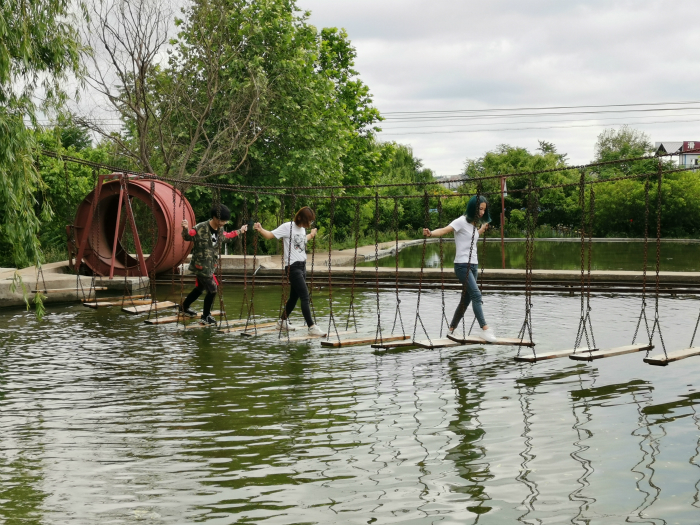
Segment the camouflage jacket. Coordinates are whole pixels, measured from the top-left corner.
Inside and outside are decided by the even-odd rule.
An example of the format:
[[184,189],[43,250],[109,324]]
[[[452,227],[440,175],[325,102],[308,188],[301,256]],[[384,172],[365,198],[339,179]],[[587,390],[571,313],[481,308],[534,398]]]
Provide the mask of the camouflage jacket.
[[226,243],[238,236],[238,231],[230,232],[225,232],[222,227],[214,234],[209,225],[209,221],[204,221],[196,225],[188,230],[183,227],[182,236],[186,241],[194,241],[194,245],[191,253],[191,260],[188,269],[197,275],[209,277],[214,274],[217,266],[220,246],[219,243]]

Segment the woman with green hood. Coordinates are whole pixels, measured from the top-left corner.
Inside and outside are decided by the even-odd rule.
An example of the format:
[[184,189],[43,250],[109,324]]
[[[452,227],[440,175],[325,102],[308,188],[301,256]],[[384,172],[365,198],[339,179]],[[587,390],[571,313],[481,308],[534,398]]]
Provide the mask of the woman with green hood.
[[466,213],[453,221],[448,226],[431,231],[428,227],[423,230],[424,237],[440,237],[449,233],[454,232],[456,255],[454,263],[454,271],[463,286],[460,300],[448,329],[451,334],[462,319],[466,310],[471,302],[474,313],[483,333],[482,338],[491,343],[498,341],[493,330],[487,325],[482,308],[482,296],[477,284],[478,271],[477,248],[479,236],[484,233],[491,221],[487,199],[482,196],[474,196],[469,199],[466,209]]

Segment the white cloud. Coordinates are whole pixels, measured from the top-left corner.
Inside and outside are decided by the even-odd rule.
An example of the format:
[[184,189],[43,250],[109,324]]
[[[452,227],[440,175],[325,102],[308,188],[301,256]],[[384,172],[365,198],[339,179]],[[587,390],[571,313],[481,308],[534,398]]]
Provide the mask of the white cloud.
[[[681,17],[677,4],[666,1],[590,1],[568,2],[559,0],[515,1],[500,0],[459,2],[440,0],[299,0],[299,8],[312,10],[311,22],[319,27],[345,27],[358,52],[356,67],[374,95],[375,104],[382,112],[638,103],[694,100],[700,73],[695,56],[700,39],[694,20]],[[467,157],[477,157],[502,142],[535,149],[539,138],[553,142],[576,163],[590,161],[597,134],[607,126],[626,122],[648,133],[655,140],[700,140],[699,118],[690,112],[669,116],[571,124],[592,127],[468,133],[402,135],[383,133],[384,138],[412,145],[416,155],[439,174],[457,174]],[[655,123],[664,120],[698,120],[693,122]],[[386,122],[386,130],[400,126]],[[394,133],[421,132],[395,129]],[[566,125],[549,123],[538,127]]]

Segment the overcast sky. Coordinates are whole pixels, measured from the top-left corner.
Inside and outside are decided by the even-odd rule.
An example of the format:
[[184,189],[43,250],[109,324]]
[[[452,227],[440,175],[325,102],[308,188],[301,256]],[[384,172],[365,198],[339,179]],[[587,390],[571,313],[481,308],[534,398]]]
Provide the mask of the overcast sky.
[[[318,27],[344,27],[358,52],[356,68],[373,93],[375,105],[383,112],[594,105],[691,101],[700,100],[697,90],[700,72],[695,55],[700,47],[700,31],[694,15],[684,16],[684,6],[694,5],[665,1],[479,0],[299,0],[299,8],[311,10],[311,22]],[[552,142],[576,164],[592,160],[597,135],[606,127],[629,124],[648,133],[652,141],[699,140],[700,104],[681,111],[605,115],[606,120],[592,120],[586,114],[572,117],[500,119],[485,126],[482,120],[467,127],[446,126],[441,122],[387,122],[381,138],[411,145],[416,156],[439,175],[458,174],[467,158],[477,158],[502,143],[537,150],[538,139]],[[511,129],[528,127],[561,129]]]

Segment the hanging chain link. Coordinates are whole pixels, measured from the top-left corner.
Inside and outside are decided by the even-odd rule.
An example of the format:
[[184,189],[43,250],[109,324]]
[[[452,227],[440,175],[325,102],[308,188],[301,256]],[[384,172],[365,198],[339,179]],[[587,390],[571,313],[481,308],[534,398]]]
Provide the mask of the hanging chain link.
[[650,179],[648,175],[645,180],[645,197],[644,230],[643,263],[642,290],[642,301],[640,313],[631,344],[635,344],[638,333],[642,320],[644,320],[648,340],[651,345],[652,338],[646,313],[647,301],[646,302],[647,284],[648,256],[648,239],[650,199],[649,197],[650,191]]
[[355,212],[353,229],[354,237],[354,249],[353,264],[351,284],[351,291],[345,330],[349,329],[351,319],[352,319],[356,333],[358,330],[354,304],[355,296],[356,275],[359,239],[360,221],[360,202],[358,199],[355,203]]
[[[651,347],[655,331],[658,330],[659,337],[665,358],[668,359],[668,355],[666,349],[661,329],[659,314],[660,273],[660,255],[661,233],[661,217],[662,195],[662,184],[663,168],[660,160],[658,164],[657,189],[657,218],[656,257],[655,280],[655,305],[654,320],[651,332],[651,338],[649,346]],[[649,352],[652,348],[647,348],[647,357]]]
[[328,259],[327,263],[328,269],[328,287],[329,309],[329,322],[327,336],[330,339],[331,327],[333,328],[338,342],[340,342],[340,339],[333,312],[332,278],[332,248],[333,228],[335,213],[336,200],[334,194],[331,193],[329,221],[328,236]]
[[376,302],[377,322],[377,326],[375,334],[375,344],[383,344],[383,333],[381,323],[380,295],[379,292],[379,256],[378,252],[379,240],[379,229],[380,207],[379,193],[375,191],[375,241],[374,245],[375,249],[375,290]]
[[[432,342],[425,327],[422,319],[420,315],[420,303],[422,291],[424,273],[427,238],[423,237],[421,264],[419,278],[419,284],[417,296],[416,314],[412,339],[414,342],[416,338],[417,327],[419,322],[431,346],[432,346]],[[424,193],[424,228],[429,228],[429,196],[426,190]]]
[[400,308],[401,300],[399,294],[399,231],[398,208],[398,200],[394,198],[393,217],[393,225],[395,236],[394,259],[395,257],[395,298],[396,306],[394,319],[391,333],[394,334],[396,326],[397,319],[400,323],[402,334],[405,338],[405,329]]

